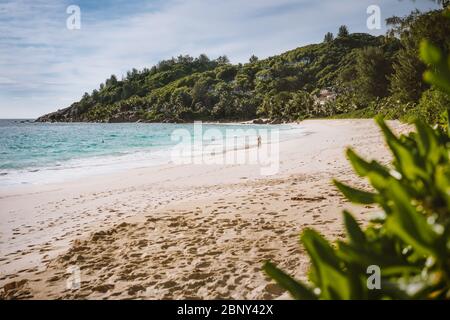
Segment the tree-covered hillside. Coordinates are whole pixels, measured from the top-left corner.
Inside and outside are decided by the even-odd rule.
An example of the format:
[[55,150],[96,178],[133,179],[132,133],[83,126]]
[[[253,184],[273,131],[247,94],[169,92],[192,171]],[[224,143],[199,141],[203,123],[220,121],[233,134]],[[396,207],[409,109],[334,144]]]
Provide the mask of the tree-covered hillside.
[[[41,117],[37,121],[87,121],[120,122],[148,121],[157,122],[180,122],[196,120],[245,120],[261,117],[277,121],[290,121],[313,117],[335,116],[339,114],[362,115],[385,112],[386,104],[393,104],[393,117],[398,115],[398,105],[410,104],[414,106],[419,103],[423,92],[428,89],[421,83],[421,76],[424,66],[416,57],[420,38],[427,37],[443,49],[448,49],[450,29],[447,21],[443,20],[439,10],[424,14],[416,12],[405,18],[394,17],[388,20],[392,30],[385,36],[374,37],[367,34],[349,33],[345,25],[341,27],[336,39],[332,33],[326,33],[323,43],[308,45],[261,61],[253,55],[246,64],[231,64],[226,56],[213,60],[202,54],[198,58],[183,56],[162,61],[150,69],[129,71],[120,81],[114,74],[90,94],[85,93],[80,101],[74,103],[69,107]],[[433,93],[425,92],[435,98]]]

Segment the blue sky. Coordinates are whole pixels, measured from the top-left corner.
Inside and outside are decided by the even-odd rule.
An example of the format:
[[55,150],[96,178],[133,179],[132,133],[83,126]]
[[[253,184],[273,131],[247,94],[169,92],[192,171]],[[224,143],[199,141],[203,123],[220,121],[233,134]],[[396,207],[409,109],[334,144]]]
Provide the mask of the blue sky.
[[[183,54],[197,55],[205,53],[212,58],[226,54],[233,63],[244,62],[253,54],[263,58],[303,45],[322,41],[327,30],[336,33],[339,26],[346,23],[351,32],[366,32],[376,35],[385,33],[384,24],[382,30],[367,30],[367,7],[374,4],[380,6],[382,19],[395,15],[404,15],[416,8],[426,10],[437,8],[433,2],[426,0],[409,1],[383,0],[324,0],[320,1],[292,0],[135,0],[69,0],[0,0],[0,118],[32,118],[67,106],[81,97],[84,92],[90,92],[113,73],[121,77],[128,69],[149,67],[160,60]],[[78,5],[81,10],[81,30],[70,30],[66,29],[67,9],[68,5]]]

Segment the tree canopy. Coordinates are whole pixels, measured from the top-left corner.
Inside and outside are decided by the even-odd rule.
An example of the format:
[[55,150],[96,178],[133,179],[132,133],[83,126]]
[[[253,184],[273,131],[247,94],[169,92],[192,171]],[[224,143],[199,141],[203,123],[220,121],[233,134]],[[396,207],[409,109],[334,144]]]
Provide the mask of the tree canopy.
[[141,70],[131,69],[119,80],[114,74],[90,93],[85,93],[79,101],[60,111],[41,117],[40,121],[160,121],[179,122],[197,120],[247,120],[257,117],[264,117],[279,121],[291,121],[312,117],[332,116],[362,110],[369,116],[382,112],[393,117],[400,117],[423,102],[421,98],[429,90],[429,86],[422,82],[422,76],[425,66],[418,58],[420,39],[427,38],[440,49],[450,52],[450,25],[442,14],[442,9],[423,13],[416,11],[405,17],[392,17],[387,20],[389,29],[386,35],[377,37],[362,33],[350,33],[345,25],[340,27],[336,39],[331,31],[324,36],[324,42],[300,47],[266,59],[259,59],[253,54],[247,63],[232,64],[226,55],[213,59],[204,54],[197,57],[184,55],[161,61],[152,67]]

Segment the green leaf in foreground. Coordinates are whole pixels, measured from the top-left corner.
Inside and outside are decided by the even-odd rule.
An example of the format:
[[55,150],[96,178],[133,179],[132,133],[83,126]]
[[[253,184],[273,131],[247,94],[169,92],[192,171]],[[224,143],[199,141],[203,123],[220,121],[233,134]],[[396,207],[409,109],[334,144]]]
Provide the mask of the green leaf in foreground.
[[[368,162],[348,148],[347,155],[355,171],[359,176],[367,178],[378,194],[358,190],[336,181],[334,183],[347,199],[355,203],[364,204],[378,203],[384,211],[384,217],[362,229],[350,213],[344,211],[344,221],[347,233],[347,241],[338,241],[337,245],[333,245],[313,230],[304,230],[301,240],[311,260],[310,280],[313,287],[318,288],[318,298],[323,299],[450,299],[450,142],[450,123],[445,134],[439,127],[433,128],[420,121],[416,121],[416,132],[407,136],[396,137],[381,117],[376,120],[382,131],[394,158],[389,167],[374,161]],[[423,41],[420,47],[420,57],[429,67],[424,76],[424,80],[450,95],[450,60],[428,41]],[[300,299],[309,298],[310,290],[280,270],[268,263],[265,271],[296,298]],[[371,289],[365,286],[366,272],[371,265],[380,268],[380,288]],[[450,121],[449,112],[450,106],[447,106],[447,121]],[[450,11],[446,10],[446,14],[450,19]]]
[[263,270],[283,288],[289,292],[294,299],[309,300],[317,300],[317,298],[310,289],[301,283],[295,280],[290,276],[283,271],[278,268],[273,264],[269,262],[266,262],[263,268]]
[[422,40],[420,47],[420,56],[422,60],[432,68],[428,69],[424,74],[424,80],[429,83],[433,85],[450,94],[450,67],[449,60],[445,58],[438,48],[426,40]]
[[357,222],[353,217],[348,211],[344,211],[343,216],[344,214],[344,222],[347,232],[348,235],[352,243],[358,246],[363,246],[366,241],[366,237],[364,233],[360,227],[359,226]]
[[[368,162],[349,149],[347,154],[355,170],[360,176],[367,177],[373,188],[380,192],[374,193],[356,189],[334,180],[336,186],[348,200],[360,204],[378,203],[384,211],[384,218],[363,228],[349,212],[344,211],[344,221],[347,237],[346,241],[338,241],[336,246],[332,244],[314,230],[307,229],[302,233],[301,240],[311,260],[310,280],[313,287],[318,289],[315,298],[324,299],[436,299],[450,296],[450,177],[449,146],[445,139],[441,139],[439,129],[434,130],[419,121],[416,125],[417,134],[396,138],[382,119],[377,119],[393,154],[392,165],[399,170],[398,174],[391,174],[391,169],[375,161]],[[273,278],[295,298],[302,299],[312,299],[313,294],[308,287],[298,282],[268,262],[265,267],[267,274]],[[367,271],[371,265],[380,268],[380,289],[371,289],[367,287],[368,276]]]
[[336,180],[333,181],[335,185],[344,195],[347,199],[354,203],[363,204],[371,204],[376,203],[376,200],[377,194],[356,189],[348,186]]

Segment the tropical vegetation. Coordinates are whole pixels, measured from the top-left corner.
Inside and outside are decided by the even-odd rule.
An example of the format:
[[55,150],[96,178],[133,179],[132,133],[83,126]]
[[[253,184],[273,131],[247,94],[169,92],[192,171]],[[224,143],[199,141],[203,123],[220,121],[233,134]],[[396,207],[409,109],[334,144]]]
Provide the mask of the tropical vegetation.
[[[349,202],[364,205],[378,205],[381,213],[363,228],[348,211],[342,212],[347,237],[332,244],[314,230],[308,229],[302,232],[301,241],[312,261],[308,284],[296,280],[270,262],[264,266],[265,272],[296,299],[450,299],[450,127],[448,123],[450,88],[450,56],[444,55],[442,50],[428,39],[421,41],[419,48],[424,80],[431,88],[414,85],[417,90],[424,90],[420,97],[424,115],[429,114],[433,122],[440,124],[432,128],[419,119],[415,120],[415,131],[407,135],[395,136],[380,116],[376,118],[394,158],[389,167],[375,161],[367,161],[356,154],[352,149],[348,149],[347,155],[356,173],[369,181],[371,188],[367,190],[356,189],[338,181],[333,182]],[[403,92],[397,92],[399,99],[411,99]],[[397,79],[394,88],[399,88],[405,79]],[[434,113],[430,106],[438,106]],[[450,19],[450,10],[444,14]],[[397,66],[399,70],[409,65]],[[439,105],[444,99],[447,103]]]
[[446,51],[450,50],[450,24],[442,15],[442,9],[425,13],[414,12],[405,17],[392,17],[387,20],[389,30],[386,35],[377,37],[361,33],[350,33],[348,27],[342,25],[335,36],[330,31],[326,34],[322,43],[307,45],[263,60],[252,55],[247,63],[232,64],[225,55],[212,60],[203,54],[198,57],[182,56],[162,61],[151,68],[130,71],[120,79],[114,74],[91,93],[85,93],[79,101],[66,108],[40,118],[39,121],[92,121],[113,122],[136,121],[165,122],[183,122],[197,120],[233,121],[253,119],[257,117],[270,119],[274,121],[294,121],[315,117],[372,117],[379,113],[388,118],[398,118],[411,121],[418,118],[436,122],[437,115],[429,110],[430,100],[437,106],[444,106],[449,99],[420,80],[426,65],[417,57],[421,39],[426,38],[441,50]]

